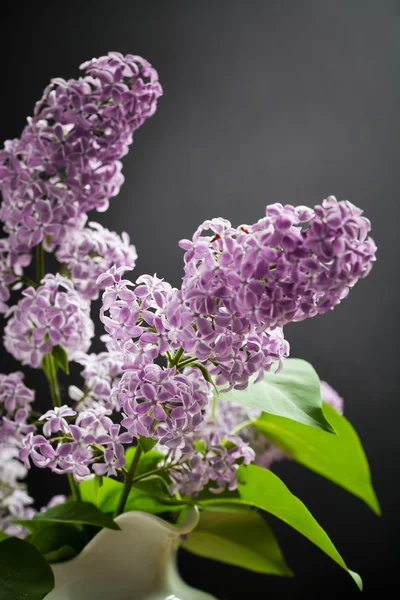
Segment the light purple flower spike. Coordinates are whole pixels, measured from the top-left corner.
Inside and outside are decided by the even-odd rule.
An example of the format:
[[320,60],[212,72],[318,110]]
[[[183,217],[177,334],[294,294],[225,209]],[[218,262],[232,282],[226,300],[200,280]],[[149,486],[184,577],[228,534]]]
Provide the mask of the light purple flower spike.
[[37,289],[29,288],[23,292],[23,299],[9,311],[10,318],[5,328],[4,345],[9,352],[18,360],[35,368],[39,367],[43,356],[51,352],[52,346],[61,345],[67,350],[70,360],[74,360],[74,355],[78,352],[85,352],[89,349],[94,332],[94,325],[90,318],[90,307],[88,302],[82,298],[74,288],[71,281],[60,275],[53,275],[47,274]]

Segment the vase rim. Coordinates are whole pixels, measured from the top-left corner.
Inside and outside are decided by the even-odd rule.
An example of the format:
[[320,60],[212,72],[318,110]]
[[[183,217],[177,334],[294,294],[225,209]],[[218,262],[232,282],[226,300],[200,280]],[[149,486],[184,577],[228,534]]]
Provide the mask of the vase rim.
[[124,522],[127,522],[131,520],[133,516],[139,516],[158,524],[171,533],[175,535],[184,535],[190,533],[197,525],[199,521],[199,511],[197,506],[191,506],[186,509],[182,522],[178,524],[170,523],[156,515],[150,513],[139,511],[130,511],[123,513],[115,518],[115,522],[123,528]]

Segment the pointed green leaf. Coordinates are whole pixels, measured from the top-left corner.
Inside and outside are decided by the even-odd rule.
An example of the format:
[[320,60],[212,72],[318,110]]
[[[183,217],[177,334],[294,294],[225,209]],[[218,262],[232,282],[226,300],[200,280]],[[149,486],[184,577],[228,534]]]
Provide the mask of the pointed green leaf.
[[375,513],[380,514],[380,507],[372,485],[368,462],[358,436],[349,421],[328,404],[324,403],[324,413],[339,435],[334,436],[321,431],[281,417],[264,414],[255,422],[255,426],[273,443],[283,450],[297,461],[344,488],[364,501]]
[[10,536],[3,531],[0,531],[0,542],[2,542],[4,540],[9,538]]
[[60,504],[50,508],[46,511],[42,513],[37,513],[32,520],[15,520],[13,522],[22,524],[34,533],[41,527],[44,522],[49,523],[64,523],[90,525],[117,530],[121,528],[114,522],[112,518],[105,514],[90,502],[85,502],[71,501],[64,504]]
[[[125,512],[132,510],[137,510],[154,514],[158,514],[170,511],[178,511],[185,507],[186,504],[171,500],[163,491],[158,480],[146,482],[147,480],[140,482],[140,487],[133,487],[128,497],[125,507]],[[122,489],[122,483],[108,478],[104,478],[102,487],[96,492],[93,480],[85,481],[79,485],[82,500],[92,502],[97,502],[97,506],[102,512],[111,514],[115,512]]]
[[198,526],[189,534],[187,539],[182,542],[182,546],[194,554],[261,573],[290,576],[294,575],[286,563],[274,534],[262,517],[256,512],[231,513],[211,512],[202,512]]
[[65,349],[61,345],[57,345],[52,347],[52,354],[54,358],[56,369],[59,368],[63,370],[67,374],[69,374],[68,355]]
[[0,543],[0,596],[1,600],[15,600],[19,599],[30,600],[42,600],[54,587],[54,576],[51,568],[46,560],[43,556],[34,546],[23,540],[15,538],[8,538]]
[[157,440],[150,438],[142,436],[139,436],[138,441],[140,447],[145,454],[152,450],[157,443]]
[[296,359],[286,359],[280,373],[266,372],[263,380],[257,383],[250,382],[246,390],[237,390],[233,389],[226,393],[220,393],[219,401],[226,400],[239,403],[247,407],[254,408],[270,414],[280,416],[333,433],[336,433],[324,415],[322,408],[322,401],[320,391],[320,381],[317,374],[312,366],[304,360]]
[[71,552],[75,557],[83,548],[87,542],[82,530],[79,530],[77,526],[70,524],[37,520],[33,519],[24,525],[33,532],[25,539],[37,548],[46,558],[50,562],[57,562],[61,560],[67,560],[64,557],[68,552],[69,558],[72,558]]
[[44,555],[47,561],[51,564],[55,564],[60,562],[64,562],[70,560],[78,555],[78,553],[75,549],[68,545],[64,545],[56,550],[49,552]]
[[[269,470],[254,465],[242,466],[238,469],[238,490],[237,497],[232,497],[231,502],[248,504],[270,513],[285,522],[307,538],[350,574],[360,589],[362,584],[359,576],[348,569],[344,561],[327,534],[300,500],[294,496],[281,480]],[[201,501],[207,504],[212,505],[220,502],[225,503],[229,500],[225,497],[220,499],[216,498]]]

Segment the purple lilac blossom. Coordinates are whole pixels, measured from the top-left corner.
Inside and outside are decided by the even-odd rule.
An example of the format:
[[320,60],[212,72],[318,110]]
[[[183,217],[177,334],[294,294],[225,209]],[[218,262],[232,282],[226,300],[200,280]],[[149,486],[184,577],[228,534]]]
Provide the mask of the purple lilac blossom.
[[260,379],[263,373],[275,365],[278,369],[289,352],[289,345],[280,329],[259,331],[245,319],[226,320],[221,314],[219,319],[213,319],[206,316],[200,317],[191,311],[181,300],[181,292],[155,276],[143,275],[136,282],[136,286],[122,278],[124,268],[119,269],[112,268],[98,279],[98,284],[106,287],[100,317],[115,347],[124,353],[131,368],[136,369],[153,362],[159,355],[182,347],[189,356],[195,357],[206,364],[219,386],[228,384],[227,390],[234,385],[238,387],[246,387],[249,377],[256,372]]
[[100,313],[100,317],[114,347],[124,354],[126,361],[132,369],[139,369],[150,363],[160,355],[171,349],[171,345],[168,335],[168,325],[165,320],[164,312],[167,296],[172,291],[171,285],[155,276],[143,275],[137,279],[136,286],[122,277],[126,267],[112,268],[97,279],[97,284],[105,288],[102,299],[102,307]]
[[123,356],[119,351],[111,349],[97,354],[90,354],[80,353],[76,355],[75,360],[85,368],[81,371],[81,375],[84,380],[84,391],[75,386],[70,386],[69,391],[70,398],[76,402],[76,411],[81,412],[91,407],[96,409],[99,405],[111,410],[120,411],[122,407],[117,403],[113,390],[122,374],[122,368],[124,361]]
[[44,356],[51,352],[52,346],[61,345],[67,350],[70,360],[74,360],[74,355],[78,352],[85,352],[89,349],[94,332],[94,326],[90,316],[90,305],[74,288],[70,280],[58,274],[54,275],[47,274],[37,289],[31,287],[23,291],[23,297],[8,313],[9,319],[5,328],[4,346],[14,357],[25,365],[29,365],[35,368],[39,367]]
[[[209,491],[216,494],[222,493],[227,487],[231,492],[237,488],[237,470],[240,464],[249,464],[254,461],[255,456],[254,451],[247,442],[237,435],[232,435],[217,427],[212,427],[208,425],[204,431],[200,428],[192,437],[192,449],[187,450],[178,460],[178,465],[173,467],[169,472],[173,482],[170,490],[174,493],[179,492],[184,495],[196,495],[209,485]],[[195,442],[200,442],[201,446],[196,446]]]
[[[372,239],[366,237],[371,225],[359,209],[347,201],[338,202],[335,197],[331,196],[313,209],[277,204],[266,206],[266,217],[251,226],[243,225],[236,229],[225,219],[216,219],[203,223],[194,234],[192,241],[183,240],[179,243],[185,251],[185,274],[182,286],[183,299],[193,312],[205,319],[231,326],[236,320],[244,320],[256,326],[258,331],[283,325],[322,313],[338,304],[359,279],[368,275],[375,257],[376,247]],[[205,230],[211,230],[211,235],[203,235]]]
[[24,375],[20,372],[16,372],[6,375],[0,373],[0,444],[13,445],[18,448],[21,445],[23,437],[36,429],[28,422],[31,410],[31,405],[34,400],[35,395],[33,391],[26,387],[23,382]]
[[57,260],[63,264],[75,287],[82,296],[90,300],[94,300],[98,298],[101,288],[96,282],[97,278],[114,265],[118,267],[125,266],[134,267],[137,257],[136,249],[130,242],[128,234],[123,232],[120,237],[117,233],[112,232],[95,222],[89,222],[87,227],[78,227],[65,238],[56,252]]
[[[170,449],[182,449],[187,447],[187,439],[199,426],[203,419],[203,413],[209,401],[209,388],[204,392],[204,384],[198,385],[193,377],[189,379],[174,368],[162,368],[155,364],[150,364],[141,369],[131,369],[124,372],[116,390],[117,400],[123,411],[122,425],[126,428],[133,437],[143,436],[151,438]],[[204,380],[203,376],[199,370],[196,378]]]
[[343,414],[344,402],[343,398],[339,395],[337,391],[332,388],[326,381],[321,381],[321,396],[323,401],[331,405],[335,410],[341,414]]
[[31,261],[31,256],[28,254],[18,254],[11,249],[9,239],[3,237],[0,241],[0,314],[8,311],[7,303],[10,297],[10,289],[17,289],[22,285],[17,281],[23,274],[23,269],[29,265]]
[[157,74],[148,62],[139,57],[112,52],[107,56],[90,60],[82,65],[83,77],[66,81],[60,78],[53,79],[35,106],[34,117],[29,119],[20,139],[8,140],[0,154],[0,187],[3,197],[0,216],[10,237],[13,249],[27,251],[43,240],[49,249],[61,241],[73,230],[78,216],[92,209],[106,211],[110,198],[118,194],[123,179],[120,160],[127,152],[134,132],[156,110],[157,100],[162,93]]
[[58,474],[71,473],[76,481],[82,481],[92,478],[95,474],[113,476],[117,476],[117,470],[125,466],[124,444],[132,444],[132,435],[125,431],[120,432],[120,425],[114,424],[108,416],[112,413],[100,406],[95,409],[91,408],[78,414],[78,413],[65,405],[50,410],[39,419],[44,422],[41,434],[30,433],[24,438],[19,456],[28,469],[32,463],[39,468],[48,468]]

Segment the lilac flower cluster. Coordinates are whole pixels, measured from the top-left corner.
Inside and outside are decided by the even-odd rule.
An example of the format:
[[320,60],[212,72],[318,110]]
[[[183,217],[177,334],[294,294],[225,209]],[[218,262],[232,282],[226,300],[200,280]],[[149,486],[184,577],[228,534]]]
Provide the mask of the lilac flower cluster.
[[111,349],[98,354],[92,353],[93,354],[78,353],[75,357],[75,361],[84,367],[81,373],[84,383],[83,391],[74,385],[69,387],[69,397],[76,402],[76,409],[79,413],[89,408],[95,409],[99,407],[105,408],[112,411],[120,411],[121,407],[117,402],[113,391],[118,379],[122,375],[123,355],[118,351]]
[[19,459],[19,452],[22,445],[22,441],[26,434],[33,431],[34,427],[28,423],[32,403],[35,395],[33,391],[26,387],[23,382],[23,375],[20,371],[8,375],[0,374],[0,529],[9,535],[23,536],[26,532],[23,527],[11,524],[12,519],[23,518],[31,518],[35,511],[30,507],[33,501],[28,494],[25,486],[21,481],[25,478],[27,473],[26,469]]
[[120,425],[113,423],[109,416],[112,412],[102,408],[88,409],[79,413],[65,405],[48,411],[39,418],[44,422],[41,435],[30,434],[24,438],[22,450],[19,455],[26,467],[30,469],[30,460],[37,467],[50,469],[57,474],[71,473],[77,482],[92,478],[94,474],[112,476],[117,476],[117,470],[125,466],[124,444],[132,444],[132,435],[126,432],[120,433]]
[[106,210],[110,198],[118,194],[123,179],[120,160],[126,153],[134,132],[155,111],[158,97],[163,93],[156,72],[143,58],[115,53],[86,62],[81,67],[85,75],[77,80],[54,79],[45,90],[20,138],[5,143],[4,150],[0,151],[0,187],[3,197],[0,213],[13,250],[28,251],[43,240],[49,248],[61,242],[68,232],[75,230],[77,218],[91,209]]
[[[185,250],[185,275],[182,287],[183,299],[193,312],[204,319],[218,323],[222,320],[223,326],[233,329],[235,322],[240,320],[259,331],[282,326],[292,321],[297,321],[322,313],[338,304],[358,280],[368,274],[375,259],[376,246],[371,238],[366,238],[371,225],[359,209],[347,201],[338,202],[335,197],[331,196],[312,209],[275,204],[266,207],[266,217],[253,225],[234,228],[224,218],[204,222],[194,234],[192,241],[183,240],[179,243]],[[211,230],[211,235],[203,235],[204,230]]]
[[117,268],[126,265],[134,267],[137,256],[135,247],[130,244],[129,236],[124,231],[120,237],[117,233],[112,232],[95,222],[90,222],[87,227],[78,227],[69,234],[60,245],[56,253],[57,260],[64,265],[66,271],[73,282],[75,287],[83,297],[93,301],[98,298],[101,288],[96,283],[99,276],[115,265]]
[[18,448],[22,442],[22,438],[28,433],[34,430],[34,427],[28,423],[32,405],[35,395],[33,391],[26,387],[23,381],[24,375],[20,372],[15,372],[7,375],[0,373],[0,444],[6,443],[14,446]]
[[[175,367],[164,369],[155,364],[150,364],[139,370],[130,369],[125,371],[118,385],[117,398],[123,409],[123,416],[122,425],[131,433],[132,437],[146,436],[156,440],[170,449],[183,449],[187,447],[187,439],[190,434],[197,429],[203,419],[203,414],[209,400],[209,390],[204,391],[195,381],[178,372]],[[198,378],[203,378],[199,371]]]
[[44,278],[38,288],[29,287],[23,291],[23,297],[10,311],[11,316],[5,328],[4,346],[13,356],[23,364],[37,368],[45,355],[51,352],[53,346],[62,345],[68,352],[71,360],[78,351],[86,352],[89,348],[94,332],[94,325],[90,318],[90,305],[74,288],[70,280],[58,274],[54,275],[48,274]]

